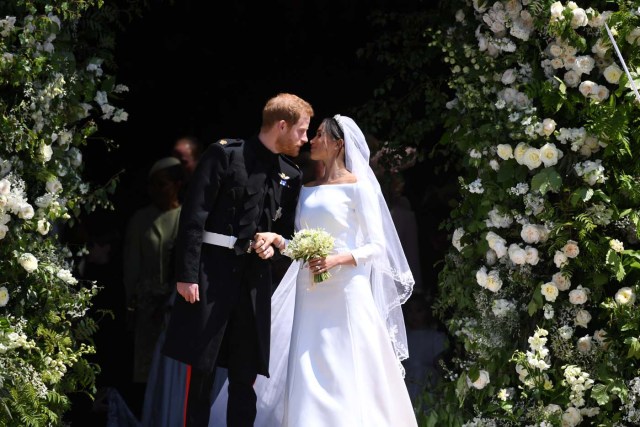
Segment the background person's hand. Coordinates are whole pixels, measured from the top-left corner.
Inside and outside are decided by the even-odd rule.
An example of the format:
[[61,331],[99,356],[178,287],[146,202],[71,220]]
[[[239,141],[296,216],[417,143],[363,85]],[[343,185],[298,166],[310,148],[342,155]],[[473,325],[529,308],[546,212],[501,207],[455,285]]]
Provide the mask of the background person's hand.
[[177,291],[187,302],[194,303],[199,301],[199,284],[195,283],[177,282]]

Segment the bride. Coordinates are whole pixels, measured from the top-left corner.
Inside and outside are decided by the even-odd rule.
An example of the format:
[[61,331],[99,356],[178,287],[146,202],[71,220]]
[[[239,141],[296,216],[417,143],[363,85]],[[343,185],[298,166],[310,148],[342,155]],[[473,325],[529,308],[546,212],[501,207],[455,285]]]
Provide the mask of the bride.
[[[254,388],[258,397],[256,426],[317,427],[407,427],[418,426],[403,376],[402,360],[408,357],[406,337],[401,307],[411,293],[414,281],[378,182],[369,165],[369,150],[363,133],[351,118],[338,115],[323,120],[311,142],[311,158],[324,162],[324,176],[302,188],[296,214],[296,228],[323,228],[335,238],[334,252],[324,258],[311,259],[308,263],[293,262],[272,297],[270,378],[259,376]],[[210,426],[225,425],[226,391],[225,386],[212,407]],[[288,241],[276,233],[257,233],[255,240],[284,249]],[[330,279],[314,284],[313,275],[327,271],[331,274]]]

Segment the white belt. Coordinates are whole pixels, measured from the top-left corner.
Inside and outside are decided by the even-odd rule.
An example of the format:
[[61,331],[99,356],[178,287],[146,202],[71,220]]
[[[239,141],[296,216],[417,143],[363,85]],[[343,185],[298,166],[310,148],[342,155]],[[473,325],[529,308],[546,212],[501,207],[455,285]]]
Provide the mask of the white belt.
[[233,236],[226,235],[205,231],[203,233],[203,237],[202,241],[205,243],[225,247],[230,249],[234,248],[234,245],[237,240],[237,238]]

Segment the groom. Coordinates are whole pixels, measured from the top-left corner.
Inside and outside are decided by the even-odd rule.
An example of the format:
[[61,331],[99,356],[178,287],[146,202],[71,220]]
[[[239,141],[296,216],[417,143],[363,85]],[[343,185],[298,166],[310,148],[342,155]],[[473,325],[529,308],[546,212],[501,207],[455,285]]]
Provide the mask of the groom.
[[175,249],[178,298],[172,310],[163,351],[165,355],[188,364],[184,427],[204,427],[208,425],[215,366],[227,367],[228,373],[227,426],[253,426],[256,415],[256,397],[253,386],[258,374],[268,376],[270,344],[270,299],[272,291],[271,263],[263,260],[277,254],[274,245],[250,241],[257,231],[274,231],[284,236],[292,236],[295,210],[302,181],[300,170],[287,156],[296,157],[301,147],[308,141],[307,134],[313,110],[309,103],[292,94],[282,93],[268,100],[262,111],[262,125],[258,135],[247,140],[235,139],[220,140],[210,146],[202,155],[190,183],[182,209]]

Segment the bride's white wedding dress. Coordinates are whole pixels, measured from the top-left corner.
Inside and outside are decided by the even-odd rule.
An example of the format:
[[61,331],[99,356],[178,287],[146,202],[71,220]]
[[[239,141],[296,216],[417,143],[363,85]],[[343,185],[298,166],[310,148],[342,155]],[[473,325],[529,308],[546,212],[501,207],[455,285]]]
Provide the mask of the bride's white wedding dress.
[[[358,266],[341,266],[330,269],[331,278],[315,285],[307,266],[295,261],[274,295],[272,303],[272,336],[270,370],[271,379],[259,376],[255,386],[258,398],[256,426],[315,427],[406,427],[418,426],[402,373],[402,369],[393,349],[387,329],[376,308],[369,280],[371,265],[369,259],[381,250],[381,230],[361,230],[365,215],[376,215],[376,206],[366,206],[360,196],[361,185],[354,183],[302,187],[296,218],[296,228],[323,228],[335,238],[335,252],[352,252]],[[210,426],[225,422],[219,412],[226,404],[226,395],[214,403]],[[290,340],[288,358],[282,342]],[[277,385],[286,379],[286,387]],[[289,281],[296,284],[287,288]]]

